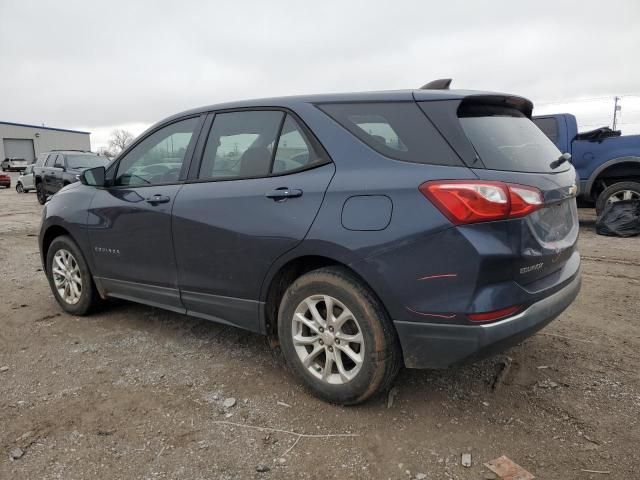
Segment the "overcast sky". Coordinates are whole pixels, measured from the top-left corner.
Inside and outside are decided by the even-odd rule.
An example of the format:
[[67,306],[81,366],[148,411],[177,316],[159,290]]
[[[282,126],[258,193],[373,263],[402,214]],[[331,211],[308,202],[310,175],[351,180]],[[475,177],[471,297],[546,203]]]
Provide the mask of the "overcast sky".
[[414,88],[433,78],[453,77],[453,87],[502,91],[520,94],[534,101],[537,113],[565,111],[577,114],[584,129],[611,122],[614,95],[625,95],[622,100],[623,133],[640,132],[640,66],[637,50],[640,45],[640,0],[575,2],[541,1],[452,1],[335,2],[277,1],[64,1],[0,0],[0,120],[90,130],[94,149],[104,145],[111,129],[124,126],[137,135],[148,125],[184,109],[229,100],[306,93]]

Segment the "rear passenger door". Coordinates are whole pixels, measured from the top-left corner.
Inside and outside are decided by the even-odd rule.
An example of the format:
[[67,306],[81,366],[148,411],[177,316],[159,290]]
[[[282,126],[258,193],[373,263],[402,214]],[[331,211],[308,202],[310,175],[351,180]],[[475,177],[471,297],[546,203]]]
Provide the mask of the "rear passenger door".
[[325,152],[305,126],[291,114],[276,109],[217,113],[210,123],[208,135],[203,134],[194,161],[202,160],[190,174],[190,179],[177,196],[173,211],[173,233],[178,271],[178,280],[183,304],[191,314],[252,330],[258,330],[260,288],[267,271],[274,260],[297,245],[305,236],[314,219],[335,169]]

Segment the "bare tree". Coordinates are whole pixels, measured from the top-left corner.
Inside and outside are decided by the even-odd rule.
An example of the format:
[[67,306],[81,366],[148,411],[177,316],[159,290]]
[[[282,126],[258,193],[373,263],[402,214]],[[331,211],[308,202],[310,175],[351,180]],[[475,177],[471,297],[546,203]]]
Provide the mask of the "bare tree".
[[113,154],[114,156],[120,153],[134,140],[134,136],[129,132],[123,129],[116,129],[111,132],[108,142],[109,147],[108,148],[109,153]]

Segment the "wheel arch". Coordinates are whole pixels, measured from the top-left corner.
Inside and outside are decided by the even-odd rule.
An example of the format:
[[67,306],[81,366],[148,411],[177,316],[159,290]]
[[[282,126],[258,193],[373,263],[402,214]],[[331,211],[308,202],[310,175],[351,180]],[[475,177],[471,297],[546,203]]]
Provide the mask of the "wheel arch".
[[48,251],[51,244],[57,237],[65,235],[70,237],[71,239],[75,241],[71,233],[65,228],[57,224],[55,224],[48,227],[45,231],[42,237],[41,252],[42,256],[43,270],[46,272],[47,267],[46,262]]
[[345,269],[369,289],[379,302],[382,307],[386,312],[386,307],[370,284],[347,262],[332,256],[308,253],[287,259],[277,267],[264,283],[260,319],[260,330],[268,335],[277,335],[277,318],[281,300],[283,295],[289,286],[299,277],[309,272],[320,268],[333,266]]
[[610,179],[627,177],[630,181],[635,178],[640,179],[640,157],[634,156],[627,156],[612,159],[607,161],[594,170],[589,179],[586,190],[589,197],[597,196],[597,189],[600,180]]

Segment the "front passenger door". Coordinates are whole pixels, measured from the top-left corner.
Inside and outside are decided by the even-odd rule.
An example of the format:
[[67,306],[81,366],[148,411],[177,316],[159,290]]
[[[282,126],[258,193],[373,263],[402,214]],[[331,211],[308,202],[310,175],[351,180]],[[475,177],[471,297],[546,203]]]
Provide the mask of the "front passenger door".
[[62,154],[57,154],[57,156],[54,165],[52,176],[52,193],[59,191],[63,185],[63,176],[65,169],[65,160]]
[[50,154],[47,159],[45,167],[43,170],[42,180],[44,183],[44,189],[46,194],[50,195],[56,192],[55,185],[55,173],[56,169],[55,165],[59,156],[58,154]]
[[175,197],[182,186],[183,173],[188,169],[188,164],[201,123],[200,117],[193,117],[175,122],[158,129],[139,142],[122,156],[115,167],[115,175],[109,172],[110,186],[97,190],[90,207],[88,220],[89,238],[93,256],[96,282],[112,296],[129,299],[178,311],[184,311],[178,294],[171,228],[171,213]]

